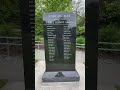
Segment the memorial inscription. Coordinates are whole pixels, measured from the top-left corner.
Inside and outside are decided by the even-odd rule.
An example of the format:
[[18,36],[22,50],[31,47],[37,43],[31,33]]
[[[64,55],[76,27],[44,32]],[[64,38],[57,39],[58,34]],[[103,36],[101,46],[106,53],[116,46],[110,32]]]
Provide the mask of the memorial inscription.
[[[56,72],[62,73],[62,71],[76,72],[77,81],[78,79],[79,81],[79,76],[77,72],[75,70],[75,60],[76,44],[76,17],[74,13],[60,12],[51,12],[53,13],[48,13],[43,15],[43,21],[44,35],[45,51],[46,68],[46,73],[51,72],[55,73]],[[46,74],[43,77],[43,81],[45,81],[45,79],[47,76],[45,77]],[[57,77],[52,76],[55,78]],[[66,72],[63,73],[66,74]],[[71,74],[73,73],[68,73]],[[65,76],[64,78],[66,78]],[[48,81],[50,81],[49,79]],[[55,81],[54,79],[53,81]]]

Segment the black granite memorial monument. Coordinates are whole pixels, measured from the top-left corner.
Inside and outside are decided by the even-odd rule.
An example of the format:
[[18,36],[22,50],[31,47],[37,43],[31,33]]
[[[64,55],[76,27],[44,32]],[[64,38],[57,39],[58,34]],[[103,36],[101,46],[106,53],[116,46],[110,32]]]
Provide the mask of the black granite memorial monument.
[[79,81],[80,77],[75,68],[75,61],[76,43],[76,15],[74,13],[62,12],[52,12],[43,15],[43,20],[44,38],[45,52],[46,70],[43,76],[42,81],[45,82],[64,82]]

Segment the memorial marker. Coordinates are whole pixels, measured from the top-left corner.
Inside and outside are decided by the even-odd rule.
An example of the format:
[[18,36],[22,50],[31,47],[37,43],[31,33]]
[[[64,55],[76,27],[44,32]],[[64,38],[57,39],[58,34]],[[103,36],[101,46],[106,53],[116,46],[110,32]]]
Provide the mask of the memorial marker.
[[75,61],[76,43],[76,15],[74,13],[62,12],[52,12],[43,15],[43,22],[44,36],[45,52],[46,70],[43,76],[42,81],[45,82],[66,82],[75,81],[79,81],[80,78],[76,70],[75,69]]

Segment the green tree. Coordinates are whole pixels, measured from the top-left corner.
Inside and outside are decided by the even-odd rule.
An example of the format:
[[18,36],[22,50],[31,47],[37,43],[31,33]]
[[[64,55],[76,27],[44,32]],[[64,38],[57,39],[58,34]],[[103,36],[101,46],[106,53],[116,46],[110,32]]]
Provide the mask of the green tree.
[[[102,42],[114,42],[119,43],[120,41],[119,37],[120,35],[120,24],[119,26],[120,20],[120,0],[102,0],[100,3],[100,9],[99,24],[99,41]],[[102,45],[103,48],[120,48],[120,46],[114,45]]]
[[61,12],[59,11],[64,12],[62,11],[67,12],[71,12],[72,10],[72,3],[71,2],[73,1],[69,0],[35,0],[35,31],[36,37],[41,36],[39,35],[43,35],[43,30],[42,21],[42,17],[44,13],[53,12]]
[[[81,10],[85,8],[80,9],[81,3],[81,1],[79,0],[76,2],[74,0],[74,2],[71,0],[35,0],[35,34],[36,40],[40,40],[40,37],[43,36],[43,31],[42,18],[43,14],[51,12],[76,12],[77,18],[77,30],[76,35],[77,33],[77,38],[80,38],[76,40],[79,41],[79,40],[81,41],[77,43],[84,43],[85,41],[85,21],[84,10]],[[80,15],[81,12],[79,11],[82,11],[82,15]]]
[[120,17],[119,19],[120,15],[120,1],[118,0],[103,0],[105,1],[101,1],[100,8],[100,17],[99,18],[100,22],[100,26],[111,24],[116,24],[117,26],[120,22]]
[[15,34],[12,29],[16,29],[20,28],[20,0],[0,0],[0,18],[1,16],[0,21],[0,36],[14,36]]

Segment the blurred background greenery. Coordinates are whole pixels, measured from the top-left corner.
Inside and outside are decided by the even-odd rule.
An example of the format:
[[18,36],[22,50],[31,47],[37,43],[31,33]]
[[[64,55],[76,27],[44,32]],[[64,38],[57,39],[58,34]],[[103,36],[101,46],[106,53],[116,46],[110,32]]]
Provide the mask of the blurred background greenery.
[[20,27],[20,23],[21,25],[20,21],[21,23],[20,16],[20,0],[0,0],[0,36],[4,36],[2,37],[6,36],[7,37],[12,36],[10,37],[20,36],[21,35],[20,30],[21,32]]
[[[84,1],[78,0],[79,1],[73,0],[74,1],[70,0],[35,0],[35,9],[36,7],[35,12],[35,40],[39,41],[44,39],[40,39],[43,38],[43,27],[42,20],[43,14],[50,12],[75,12],[77,16],[77,26],[76,37],[77,35],[76,41],[77,43],[84,44],[85,42],[85,22],[84,9],[85,9],[83,4],[82,8],[81,7],[81,3],[86,4],[82,2]],[[82,10],[80,11],[81,8]]]
[[[77,20],[76,41],[79,44],[84,44],[85,42],[85,4],[84,0],[35,0],[35,40],[39,41],[43,40],[43,32],[42,17],[44,13],[53,12],[60,12],[58,11],[67,12],[76,12],[77,17],[76,20]],[[120,38],[119,40],[120,34],[120,24],[119,26],[120,20],[120,1],[118,0],[100,0],[100,5],[99,24],[99,31],[98,36],[99,42],[111,42],[120,43]],[[20,16],[20,3],[17,3],[21,1],[19,0],[0,0],[0,36],[10,36],[12,37],[21,36],[21,32],[20,21],[21,23]],[[98,47],[116,48],[120,48],[120,45],[101,45]]]
[[[99,42],[109,42],[116,43],[120,43],[120,0],[100,0],[100,7],[99,22],[99,32],[98,34]],[[120,48],[120,45],[101,45],[98,47],[111,48],[109,49],[118,48],[116,49]]]

